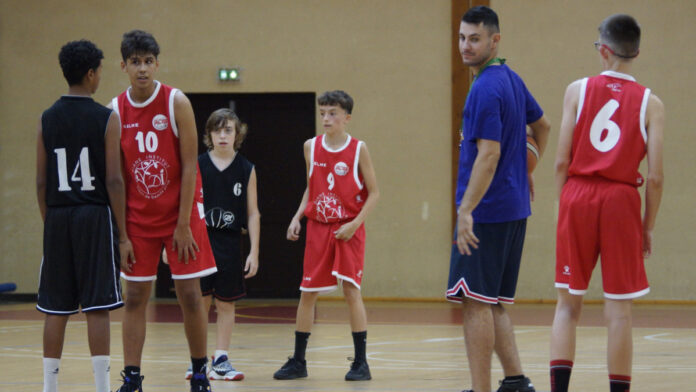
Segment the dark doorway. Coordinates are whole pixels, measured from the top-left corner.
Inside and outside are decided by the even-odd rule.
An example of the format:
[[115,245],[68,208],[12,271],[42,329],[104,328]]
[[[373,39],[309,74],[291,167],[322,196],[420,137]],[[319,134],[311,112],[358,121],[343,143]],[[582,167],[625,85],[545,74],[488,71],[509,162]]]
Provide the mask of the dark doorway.
[[[214,110],[225,107],[233,109],[244,123],[248,124],[249,133],[239,152],[256,165],[259,208],[262,216],[261,223],[259,270],[257,276],[246,281],[248,298],[298,298],[302,272],[302,264],[305,240],[304,229],[299,240],[294,243],[286,239],[287,226],[297,209],[306,185],[306,172],[303,153],[303,141],[315,136],[315,93],[248,93],[232,94],[210,93],[186,93],[194,110],[199,138],[199,153],[207,151],[202,141],[206,120]],[[244,236],[243,253],[248,254],[248,236]],[[162,286],[163,293],[169,291]]]

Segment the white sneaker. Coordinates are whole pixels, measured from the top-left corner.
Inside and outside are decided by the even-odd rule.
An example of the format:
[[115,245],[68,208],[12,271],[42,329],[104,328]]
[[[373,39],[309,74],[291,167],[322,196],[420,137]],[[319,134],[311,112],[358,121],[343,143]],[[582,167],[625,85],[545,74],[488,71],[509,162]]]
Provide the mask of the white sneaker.
[[223,355],[218,358],[212,358],[212,366],[208,374],[209,380],[240,381],[244,379],[244,375],[242,372],[238,371],[232,367],[226,355]]

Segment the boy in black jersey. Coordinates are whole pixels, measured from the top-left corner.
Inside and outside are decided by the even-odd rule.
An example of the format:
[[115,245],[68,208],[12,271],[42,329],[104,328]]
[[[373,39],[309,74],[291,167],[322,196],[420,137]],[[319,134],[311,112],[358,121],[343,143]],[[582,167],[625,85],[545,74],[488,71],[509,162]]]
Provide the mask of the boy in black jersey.
[[[201,278],[201,288],[207,310],[214,296],[217,313],[217,330],[216,349],[208,376],[214,380],[242,380],[245,375],[232,367],[228,359],[228,350],[231,334],[235,321],[235,301],[246,296],[244,280],[256,275],[258,267],[260,216],[257,201],[257,181],[254,165],[238,152],[246,135],[247,128],[232,110],[222,108],[212,113],[206,123],[204,142],[210,150],[198,157],[202,180],[207,231],[217,266],[218,272],[208,276]],[[241,234],[243,230],[248,230],[250,241],[250,253],[243,264],[241,259],[240,246]]]
[[56,392],[57,378],[68,316],[82,310],[87,318],[88,338],[97,392],[109,392],[109,311],[123,306],[119,276],[119,263],[124,263],[127,257],[132,257],[132,248],[125,230],[125,194],[120,162],[120,123],[118,115],[92,100],[91,96],[100,84],[102,51],[87,40],[69,42],[60,49],[59,60],[70,90],[42,114],[38,125],[37,148],[37,198],[44,225],[43,252],[37,309],[46,314],[43,338],[44,392]]

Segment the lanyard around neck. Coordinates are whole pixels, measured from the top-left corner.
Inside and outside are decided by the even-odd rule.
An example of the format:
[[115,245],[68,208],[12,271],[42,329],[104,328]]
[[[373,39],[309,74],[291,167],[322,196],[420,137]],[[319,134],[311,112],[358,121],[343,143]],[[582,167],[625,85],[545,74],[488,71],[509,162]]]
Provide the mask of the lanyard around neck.
[[476,75],[474,75],[472,83],[473,84],[485,69],[489,66],[493,64],[498,63],[502,65],[505,63],[506,59],[497,57],[494,57],[484,64],[483,66]]

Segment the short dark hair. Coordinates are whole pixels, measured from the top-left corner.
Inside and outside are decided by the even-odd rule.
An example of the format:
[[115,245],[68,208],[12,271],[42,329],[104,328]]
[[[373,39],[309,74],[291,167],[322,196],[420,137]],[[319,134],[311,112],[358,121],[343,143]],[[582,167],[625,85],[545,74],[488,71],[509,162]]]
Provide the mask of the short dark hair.
[[248,128],[246,124],[241,122],[238,116],[230,109],[226,108],[222,108],[215,111],[211,114],[206,122],[205,131],[203,138],[203,142],[207,146],[209,150],[213,150],[214,146],[210,134],[215,131],[225,126],[227,122],[231,120],[235,125],[235,142],[233,147],[235,151],[239,150],[248,132]]
[[124,62],[131,56],[134,54],[152,54],[157,58],[160,52],[159,46],[153,35],[147,32],[140,30],[132,30],[123,34],[120,51],[121,49],[122,58]]
[[351,114],[353,107],[353,99],[349,94],[342,90],[335,90],[331,91],[327,91],[321,94],[317,99],[318,104],[322,106],[338,106],[345,110],[347,114]]
[[624,14],[615,14],[606,18],[600,25],[598,29],[600,34],[600,39],[613,50],[618,57],[629,59],[637,56],[639,52],[641,29],[637,22],[632,16]]
[[471,8],[464,14],[462,18],[462,22],[477,25],[483,23],[483,26],[487,28],[491,33],[500,33],[498,15],[491,8],[484,6],[477,6]]
[[91,69],[96,71],[101,64],[101,60],[104,58],[103,53],[94,43],[84,39],[82,40],[69,42],[62,47],[58,56],[60,65],[64,76],[67,81],[69,86],[80,84],[87,73]]

